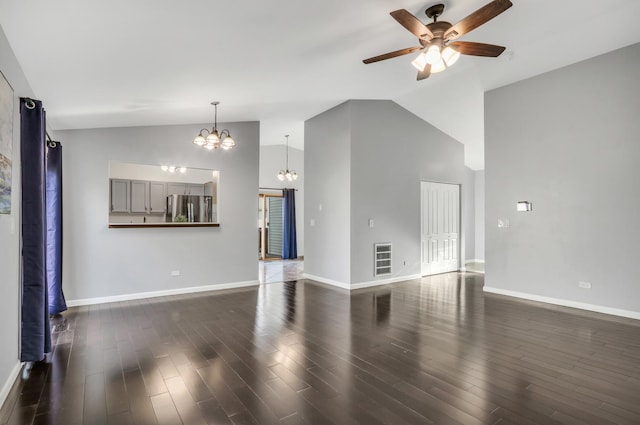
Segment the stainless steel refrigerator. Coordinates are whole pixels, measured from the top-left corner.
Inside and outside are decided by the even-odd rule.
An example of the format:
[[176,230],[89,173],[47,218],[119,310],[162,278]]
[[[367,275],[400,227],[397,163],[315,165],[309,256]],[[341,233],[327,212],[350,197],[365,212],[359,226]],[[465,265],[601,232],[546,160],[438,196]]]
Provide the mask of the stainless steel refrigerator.
[[212,206],[212,196],[188,195],[182,195],[174,194],[167,196],[166,222],[183,222],[187,223],[202,222],[216,222],[216,218]]

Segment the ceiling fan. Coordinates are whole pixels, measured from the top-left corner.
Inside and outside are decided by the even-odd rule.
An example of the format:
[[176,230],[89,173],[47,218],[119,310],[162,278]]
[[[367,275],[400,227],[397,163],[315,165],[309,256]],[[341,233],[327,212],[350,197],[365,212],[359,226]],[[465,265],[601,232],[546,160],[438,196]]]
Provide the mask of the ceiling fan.
[[489,44],[465,41],[453,41],[494,18],[512,6],[511,0],[493,0],[454,25],[448,22],[436,20],[442,15],[445,8],[444,4],[436,4],[426,9],[425,14],[434,21],[426,25],[405,9],[400,9],[390,13],[392,17],[413,34],[417,36],[420,46],[406,48],[363,60],[367,64],[405,55],[417,51],[421,52],[412,63],[418,70],[417,80],[422,80],[428,78],[430,74],[440,72],[455,63],[461,54],[477,56],[497,57],[504,51],[506,47]]

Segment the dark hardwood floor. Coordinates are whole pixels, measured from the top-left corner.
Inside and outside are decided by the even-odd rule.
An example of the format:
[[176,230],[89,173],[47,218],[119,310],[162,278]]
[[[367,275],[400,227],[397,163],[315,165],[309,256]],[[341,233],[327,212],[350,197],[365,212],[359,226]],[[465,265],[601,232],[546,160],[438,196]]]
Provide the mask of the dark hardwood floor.
[[0,412],[0,424],[90,424],[187,424],[377,425],[438,424],[640,424],[640,322],[482,293],[483,275],[454,273],[349,293],[306,281],[264,285],[255,288],[159,298],[70,309],[56,324],[55,349],[46,361],[35,365],[26,380],[18,380]]

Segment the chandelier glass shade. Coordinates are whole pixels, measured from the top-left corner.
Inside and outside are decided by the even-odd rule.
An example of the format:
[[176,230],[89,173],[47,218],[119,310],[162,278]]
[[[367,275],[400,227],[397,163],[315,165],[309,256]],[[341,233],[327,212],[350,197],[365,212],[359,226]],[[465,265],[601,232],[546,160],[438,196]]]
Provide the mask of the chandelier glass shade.
[[298,176],[295,170],[289,169],[288,162],[288,154],[289,150],[288,145],[288,141],[289,135],[285,135],[286,141],[286,160],[285,169],[280,170],[277,176],[280,181],[292,181],[297,180]]
[[219,132],[217,128],[217,105],[220,103],[216,101],[211,103],[215,108],[215,118],[213,128],[209,130],[205,128],[200,130],[199,134],[194,138],[193,143],[198,146],[208,150],[214,150],[221,148],[224,150],[229,150],[235,147],[235,142],[228,129],[224,129]]

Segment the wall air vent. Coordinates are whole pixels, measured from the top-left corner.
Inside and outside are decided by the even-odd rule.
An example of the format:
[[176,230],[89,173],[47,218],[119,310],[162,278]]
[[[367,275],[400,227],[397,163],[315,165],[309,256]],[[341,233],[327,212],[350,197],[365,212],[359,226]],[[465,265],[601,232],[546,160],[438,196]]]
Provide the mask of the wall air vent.
[[379,276],[384,275],[391,274],[392,270],[392,243],[375,243],[374,246],[374,276]]

